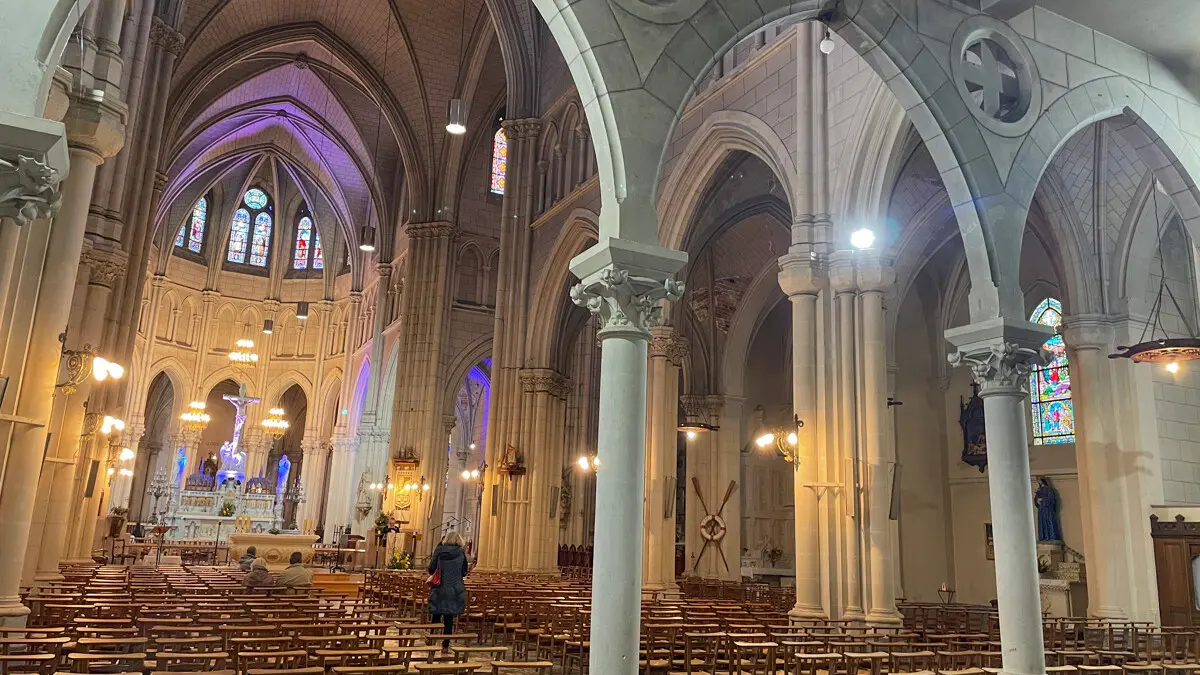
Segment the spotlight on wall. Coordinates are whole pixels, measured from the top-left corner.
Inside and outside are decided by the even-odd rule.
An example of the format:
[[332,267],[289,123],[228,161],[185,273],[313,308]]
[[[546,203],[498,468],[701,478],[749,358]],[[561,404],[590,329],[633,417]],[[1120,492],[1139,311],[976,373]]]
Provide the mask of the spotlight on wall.
[[827,29],[823,38],[819,44],[819,49],[823,54],[828,55],[834,51],[836,44],[832,39],[831,32]]
[[466,131],[466,121],[465,108],[462,99],[455,98],[450,101],[449,106],[449,111],[448,122],[445,128],[448,133],[455,135],[463,135]]
[[361,251],[368,252],[373,252],[375,249],[375,229],[367,226],[362,226],[360,229],[360,242],[359,247]]
[[851,245],[860,250],[869,249],[874,245],[876,237],[875,233],[871,229],[863,228],[853,232],[850,237],[850,241]]

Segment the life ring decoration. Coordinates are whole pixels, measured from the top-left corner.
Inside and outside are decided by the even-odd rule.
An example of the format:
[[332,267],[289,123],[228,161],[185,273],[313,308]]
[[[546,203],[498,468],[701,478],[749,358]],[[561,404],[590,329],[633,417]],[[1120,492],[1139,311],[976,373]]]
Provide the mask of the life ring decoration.
[[717,515],[708,515],[700,522],[700,533],[702,538],[706,541],[720,542],[725,536],[727,529],[723,519]]

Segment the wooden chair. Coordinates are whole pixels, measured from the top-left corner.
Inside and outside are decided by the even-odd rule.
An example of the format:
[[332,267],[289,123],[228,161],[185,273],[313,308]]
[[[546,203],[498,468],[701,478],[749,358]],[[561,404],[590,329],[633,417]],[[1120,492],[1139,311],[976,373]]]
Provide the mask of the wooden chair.
[[324,675],[324,670],[319,667],[305,667],[303,668],[258,668],[245,671],[245,675]]
[[503,661],[508,652],[508,648],[503,646],[494,647],[484,646],[459,646],[455,645],[450,647],[454,662],[463,662],[475,660]]
[[754,675],[776,675],[777,669],[777,657],[778,643],[767,641],[756,642],[737,640],[733,640],[729,646],[731,673]]
[[264,651],[258,652],[252,651],[236,652],[235,657],[235,669],[244,672],[256,669],[277,670],[291,670],[308,668],[308,653],[304,650],[288,650],[284,651]]
[[492,675],[502,675],[510,670],[523,675],[530,672],[550,675],[555,664],[550,661],[527,661],[523,662],[513,661],[494,661],[490,663],[492,670]]
[[168,652],[160,651],[155,654],[155,669],[161,671],[192,671],[205,672],[225,669],[230,655],[224,651],[202,651]]
[[476,662],[452,662],[450,663],[419,663],[412,666],[413,670],[420,674],[453,675],[474,675],[477,670],[485,666],[487,664]]

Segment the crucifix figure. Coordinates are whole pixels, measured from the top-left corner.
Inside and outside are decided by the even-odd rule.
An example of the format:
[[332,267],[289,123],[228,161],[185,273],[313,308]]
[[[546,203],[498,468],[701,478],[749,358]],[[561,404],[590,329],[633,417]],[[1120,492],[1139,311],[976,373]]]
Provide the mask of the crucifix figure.
[[223,444],[220,451],[221,469],[218,473],[217,480],[218,484],[230,479],[235,479],[239,482],[244,482],[246,453],[242,449],[242,434],[246,416],[246,409],[249,405],[260,402],[259,398],[246,396],[246,385],[241,383],[238,395],[224,395],[223,399],[230,402],[235,408],[235,414],[232,440]]

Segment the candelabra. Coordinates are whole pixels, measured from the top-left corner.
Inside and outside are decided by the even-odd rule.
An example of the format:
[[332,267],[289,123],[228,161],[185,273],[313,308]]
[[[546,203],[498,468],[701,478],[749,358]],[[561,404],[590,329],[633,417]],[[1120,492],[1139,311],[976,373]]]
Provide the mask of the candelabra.
[[285,508],[290,504],[290,515],[287,519],[287,526],[285,529],[296,531],[297,529],[297,521],[299,506],[307,501],[304,491],[303,485],[298,479],[294,484],[286,489],[284,495]]
[[148,494],[153,497],[154,501],[153,512],[156,526],[163,524],[163,511],[158,510],[158,505],[162,497],[171,495],[172,487],[165,468],[159,467],[148,489]]
[[764,449],[773,444],[788,463],[799,465],[799,443],[798,430],[805,425],[796,414],[790,424],[765,433],[757,438],[755,442],[758,447]]

